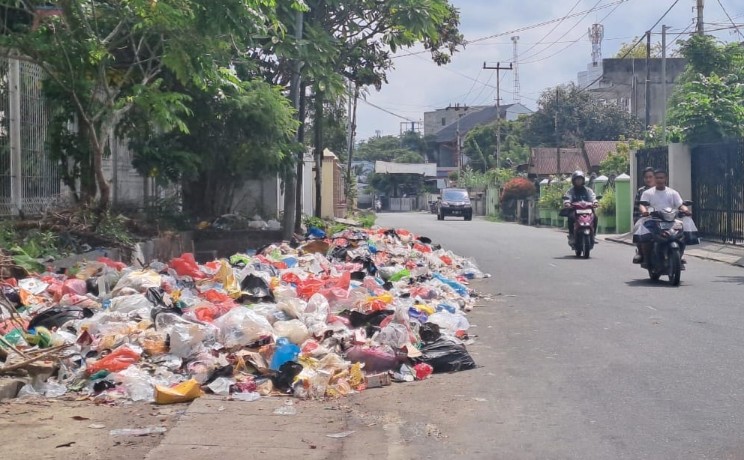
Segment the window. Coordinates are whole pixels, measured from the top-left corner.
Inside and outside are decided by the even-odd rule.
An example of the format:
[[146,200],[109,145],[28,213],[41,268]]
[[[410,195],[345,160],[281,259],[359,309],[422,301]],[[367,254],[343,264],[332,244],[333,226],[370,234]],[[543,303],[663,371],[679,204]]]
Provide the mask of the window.
[[441,120],[441,125],[444,126],[446,125],[446,117],[442,117]]

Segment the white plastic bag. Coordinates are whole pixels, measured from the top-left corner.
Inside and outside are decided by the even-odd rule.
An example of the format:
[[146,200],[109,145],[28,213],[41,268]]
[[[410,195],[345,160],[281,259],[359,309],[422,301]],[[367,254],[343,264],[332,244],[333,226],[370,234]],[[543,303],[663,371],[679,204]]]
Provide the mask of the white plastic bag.
[[330,307],[328,301],[322,294],[316,293],[311,297],[301,318],[311,335],[316,336],[321,336],[328,328],[327,321],[330,311]]
[[373,338],[373,340],[382,345],[390,346],[391,348],[398,349],[410,342],[410,336],[408,328],[403,324],[390,323],[379,331]]
[[162,280],[159,274],[151,270],[144,270],[142,271],[132,271],[124,275],[118,282],[114,288],[112,295],[117,296],[122,289],[129,288],[136,290],[137,292],[144,293],[147,289],[160,287]]
[[238,307],[233,309],[213,322],[220,329],[220,338],[223,345],[227,348],[249,345],[257,341],[264,336],[269,336],[274,333],[273,328],[266,318],[247,308],[242,307]]
[[297,319],[295,319],[288,321],[278,321],[273,324],[275,337],[286,337],[291,342],[297,345],[300,345],[309,338],[309,333],[305,324]]
[[285,314],[291,318],[295,319],[299,319],[307,308],[307,304],[304,300],[297,298],[286,298],[277,304],[277,309]]
[[139,312],[141,317],[148,317],[154,305],[142,294],[121,296],[112,298],[109,309],[110,311],[124,314],[129,314],[135,312]]
[[464,315],[456,313],[455,314],[445,311],[441,311],[428,316],[428,322],[434,323],[440,326],[440,328],[451,333],[454,333],[459,330],[469,330],[470,325],[467,319]]

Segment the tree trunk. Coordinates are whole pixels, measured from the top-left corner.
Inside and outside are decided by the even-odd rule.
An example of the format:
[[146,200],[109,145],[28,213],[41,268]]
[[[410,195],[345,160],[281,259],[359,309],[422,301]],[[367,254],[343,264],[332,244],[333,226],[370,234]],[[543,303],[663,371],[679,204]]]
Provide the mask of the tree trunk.
[[316,84],[315,95],[315,110],[313,123],[314,131],[314,155],[316,171],[315,180],[315,184],[316,188],[315,193],[315,205],[314,216],[320,218],[322,214],[322,188],[323,144],[323,132],[322,127],[324,108],[324,99],[323,94]]
[[356,125],[357,106],[359,95],[359,86],[355,85],[354,89],[352,109],[350,115],[350,128],[348,144],[347,167],[345,187],[347,200],[347,209],[350,209],[351,204],[350,199],[356,196],[356,192],[351,188],[354,187],[355,183],[352,179],[352,166]]
[[[105,176],[103,169],[103,160],[105,141],[106,137],[104,135],[103,143],[100,137],[93,135],[91,138],[91,150],[93,170],[98,187],[99,199],[97,208],[100,213],[107,211],[110,207],[110,197],[111,187]],[[93,128],[91,128],[91,134],[93,134]]]
[[300,98],[298,116],[300,123],[297,134],[297,139],[300,146],[301,146],[298,155],[296,183],[296,209],[295,232],[301,233],[303,210],[303,193],[304,171],[305,141],[306,100],[306,87],[303,83],[300,88]]

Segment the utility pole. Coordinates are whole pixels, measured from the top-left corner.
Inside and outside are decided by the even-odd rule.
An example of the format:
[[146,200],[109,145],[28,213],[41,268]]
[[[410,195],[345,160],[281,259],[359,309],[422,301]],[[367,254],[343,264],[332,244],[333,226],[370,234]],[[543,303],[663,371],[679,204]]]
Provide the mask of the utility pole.
[[[461,149],[460,118],[467,113],[459,114],[458,112],[456,121],[456,148],[457,166],[460,171],[462,171],[463,165]],[[469,107],[465,105],[461,106],[458,102],[454,107],[451,105],[444,110],[449,110],[451,109],[457,112],[461,110],[468,111]]]
[[700,35],[704,35],[704,0],[697,0],[697,28],[696,32]]
[[646,33],[647,44],[646,45],[646,69],[645,92],[645,126],[647,131],[650,127],[650,117],[651,83],[650,79],[651,79],[650,61],[651,57],[651,30]]
[[518,44],[519,36],[512,36],[511,39],[513,43],[513,55],[514,77],[514,89],[513,100],[516,104],[521,102],[521,97],[520,95],[521,89],[519,73],[519,59]]
[[497,169],[500,165],[501,159],[500,145],[501,141],[500,137],[501,133],[500,127],[501,123],[500,100],[500,74],[501,70],[513,70],[513,63],[510,63],[508,67],[502,66],[498,61],[496,66],[487,66],[484,61],[483,69],[490,70],[496,70],[497,76],[497,85],[496,89],[497,93],[496,100],[497,123],[496,152]]
[[[290,170],[286,174],[284,180],[284,201],[283,230],[283,239],[289,241],[292,237],[297,218],[296,214],[297,180],[295,173]],[[299,58],[295,58],[293,65],[293,72],[290,87],[290,99],[294,107],[299,115],[301,78],[300,74],[302,66],[302,62]],[[298,47],[303,35],[303,27],[304,19],[302,11],[297,11],[295,20],[295,37]],[[303,153],[299,153],[299,163],[302,164]],[[300,118],[300,122],[304,121]]]
[[666,49],[667,43],[667,33],[668,27],[664,24],[662,27],[662,58],[661,69],[662,91],[662,98],[663,102],[662,111],[662,140],[666,142],[667,118],[667,53]]
[[556,108],[554,118],[554,125],[556,141],[556,163],[557,169],[556,174],[560,176],[562,174],[561,165],[560,139],[558,127],[558,123],[559,93],[559,89],[560,88],[556,87],[556,93],[555,102]]

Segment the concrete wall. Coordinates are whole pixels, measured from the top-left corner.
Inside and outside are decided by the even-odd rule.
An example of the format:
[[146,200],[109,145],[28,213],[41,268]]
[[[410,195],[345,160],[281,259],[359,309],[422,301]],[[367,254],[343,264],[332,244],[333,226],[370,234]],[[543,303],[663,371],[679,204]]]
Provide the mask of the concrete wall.
[[520,115],[528,115],[533,112],[528,108],[520,104],[515,104],[505,109],[505,119],[509,121],[513,121],[518,119]]
[[264,178],[245,181],[243,185],[235,194],[232,206],[233,212],[244,214],[251,216],[258,214],[265,219],[277,218],[281,197],[278,188],[279,179],[275,176],[270,176]]
[[[623,100],[621,105],[630,107],[630,112],[637,116],[640,120],[645,121],[645,95],[646,59],[603,59],[603,77],[599,89],[592,91],[600,98],[618,101]],[[651,108],[650,121],[652,125],[660,125],[662,121],[662,114],[667,101],[663,99],[661,79],[661,58],[650,59],[650,77],[651,97],[650,102]],[[681,58],[668,58],[667,63],[667,98],[671,97],[679,77],[684,70],[687,61]]]

